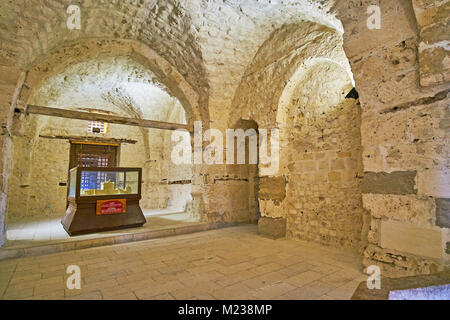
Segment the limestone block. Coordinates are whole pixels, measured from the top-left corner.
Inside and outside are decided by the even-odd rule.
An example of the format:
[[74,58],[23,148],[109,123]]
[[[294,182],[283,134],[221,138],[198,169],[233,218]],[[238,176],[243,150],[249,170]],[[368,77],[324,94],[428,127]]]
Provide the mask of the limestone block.
[[[450,51],[438,46],[429,48],[429,45],[425,45],[424,43],[420,43],[419,50],[420,78],[420,84],[423,86],[429,86],[444,83],[450,81]],[[446,31],[450,33],[450,30]]]
[[408,141],[407,131],[408,121],[408,115],[406,111],[398,111],[398,112],[386,114],[372,113],[364,113],[361,124],[362,144],[365,146],[375,145],[389,143],[399,143]]
[[215,184],[210,186],[210,190],[208,190],[209,200],[210,206],[210,210],[222,214],[226,212],[232,212],[235,210],[241,210],[248,209],[249,203],[249,198],[248,183],[244,181],[236,181],[231,180],[227,181],[219,181]]
[[264,200],[258,199],[260,210],[261,216],[263,216],[275,218],[284,217],[285,213],[284,211],[284,207],[278,203],[274,203],[274,201],[270,200]]
[[336,171],[332,171],[328,173],[328,180],[331,182],[337,182],[341,180],[341,172]]
[[[356,57],[351,62],[354,75],[360,97],[359,99],[363,113],[370,112],[377,116],[378,111],[392,110],[406,103],[423,98],[433,97],[439,89],[429,88],[422,88],[419,83],[419,74],[417,71],[417,48],[416,35],[389,47],[381,47],[368,55],[364,55]],[[376,87],[372,84],[377,83]]]
[[362,160],[363,166],[365,171],[370,171],[375,172],[384,171],[384,160],[383,156],[381,152],[381,146],[363,146],[362,156]]
[[425,198],[420,198],[415,195],[393,195],[371,194],[363,194],[363,207],[368,210],[373,217],[379,219],[386,219],[398,221],[409,222],[417,226],[430,227],[434,226],[435,212],[437,209],[434,200],[427,197]]
[[258,233],[261,235],[269,237],[276,239],[278,238],[282,238],[286,236],[286,219],[282,218],[275,218],[261,217],[258,221]]
[[446,266],[450,266],[450,228],[443,228],[441,229],[442,233],[443,241],[444,263]]
[[345,164],[343,159],[337,159],[335,160],[331,160],[331,170],[340,170],[345,168]]
[[450,52],[448,49],[448,44],[450,29],[450,1],[438,1],[414,0],[413,5],[415,16],[420,29],[420,41],[418,54],[420,77],[420,84],[423,86],[429,86],[444,83],[450,81]]
[[450,149],[450,145],[447,144],[444,139],[439,139],[438,132],[434,131],[436,135],[435,138],[425,141],[418,141],[411,143],[396,143],[388,145],[381,145],[374,147],[365,147],[363,154],[364,171],[372,171],[376,172],[385,171],[389,172],[394,171],[420,170],[423,168],[427,168],[435,170],[442,170],[448,167],[450,163],[448,156]]
[[446,198],[437,198],[439,199],[435,199],[436,205],[436,225],[445,228],[450,228],[450,199]]
[[286,194],[286,180],[283,176],[281,177],[264,177],[260,178],[259,183],[259,194],[258,192],[259,199],[266,200],[270,200],[281,201],[285,198]]
[[344,38],[344,48],[348,57],[353,57],[356,55],[384,46],[386,47],[400,42],[405,39],[415,35],[415,25],[410,21],[414,19],[413,11],[410,5],[404,4],[404,1],[393,1],[385,0],[377,2],[380,6],[381,10],[381,29],[370,30],[367,26],[367,21],[369,17],[367,10],[368,6],[375,4],[370,0],[359,1],[353,0],[346,1],[337,1],[339,16],[342,20],[345,29]]
[[417,193],[415,186],[416,171],[398,171],[390,173],[382,172],[377,173],[373,172],[365,172],[362,183],[363,193],[388,194],[413,194]]
[[420,27],[423,27],[440,21],[443,17],[444,11],[449,9],[449,1],[445,1],[437,2],[439,1],[421,0],[413,0],[412,3],[415,15],[418,23]]
[[412,254],[391,249],[384,249],[376,245],[368,244],[364,252],[363,266],[369,266],[375,264],[381,267],[382,275],[389,277],[402,277],[411,275],[435,273],[442,269],[442,266],[436,259],[420,257]]
[[440,230],[438,229],[425,228],[417,227],[405,222],[389,221],[381,221],[381,231],[380,233],[381,239],[380,243],[381,247],[411,253],[417,255],[439,259],[441,260],[443,251],[442,244],[442,235]]
[[450,198],[450,170],[429,170],[425,171],[418,171],[418,194],[425,196],[431,196],[441,198]]
[[312,161],[308,160],[306,161],[299,161],[299,163],[297,165],[299,170],[297,171],[302,172],[307,172],[316,171],[317,169],[317,165],[316,161]]

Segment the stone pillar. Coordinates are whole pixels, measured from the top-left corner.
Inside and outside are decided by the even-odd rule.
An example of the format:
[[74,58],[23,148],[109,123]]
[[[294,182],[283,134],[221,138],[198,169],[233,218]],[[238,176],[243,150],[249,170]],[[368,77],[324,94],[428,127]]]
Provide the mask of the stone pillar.
[[[286,219],[282,210],[279,206],[286,196],[286,178],[282,176],[280,177],[261,177],[259,180],[259,190],[258,195],[261,208],[261,217],[258,221],[258,233],[261,235],[276,239],[277,238],[282,238],[286,236]],[[278,216],[273,216],[273,214],[278,214]]]
[[0,156],[0,246],[2,246],[6,239],[6,230],[7,218],[6,214],[7,204],[7,199],[8,179],[11,167],[12,139],[11,139],[13,123],[14,110],[18,104],[23,84],[26,78],[26,72],[20,72],[12,67],[2,67],[1,73],[8,76],[2,77],[0,84],[0,151],[1,149]]
[[450,239],[449,228],[442,227],[449,215],[445,202],[450,196],[450,173],[448,169],[449,89],[449,52],[443,44],[448,40],[448,15],[449,1],[402,0],[398,1],[381,0],[377,3],[381,12],[381,29],[369,29],[366,23],[368,18],[367,9],[374,1],[349,0],[337,3],[337,13],[344,26],[344,49],[350,62],[361,104],[362,114],[361,133],[364,172],[363,185],[363,206],[369,213],[367,239],[363,262],[365,266],[374,265],[381,266],[383,276],[400,276],[432,273],[450,265],[450,257],[446,251],[446,244]]

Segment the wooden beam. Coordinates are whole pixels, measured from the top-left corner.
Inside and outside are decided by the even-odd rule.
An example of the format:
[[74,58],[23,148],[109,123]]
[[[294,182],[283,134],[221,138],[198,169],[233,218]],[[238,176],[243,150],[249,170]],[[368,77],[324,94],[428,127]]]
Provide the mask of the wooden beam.
[[40,138],[53,139],[59,139],[68,140],[72,142],[73,143],[94,143],[109,144],[113,144],[117,145],[122,143],[135,144],[138,142],[136,140],[128,139],[107,138],[99,137],[81,136],[59,135],[39,135]]
[[82,120],[95,121],[117,124],[128,125],[149,128],[169,130],[184,129],[193,132],[193,128],[189,125],[150,120],[123,117],[103,114],[76,111],[63,109],[44,107],[45,106],[28,105],[25,110],[25,114],[35,114],[58,117]]

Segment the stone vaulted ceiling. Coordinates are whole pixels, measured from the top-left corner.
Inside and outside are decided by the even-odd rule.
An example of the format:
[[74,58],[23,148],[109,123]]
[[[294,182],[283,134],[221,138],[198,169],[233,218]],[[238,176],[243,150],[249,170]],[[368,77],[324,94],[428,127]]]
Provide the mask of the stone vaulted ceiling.
[[[271,32],[285,24],[307,20],[319,23],[342,32],[340,22],[329,12],[335,1],[291,0],[239,0],[182,1],[168,0],[164,1],[150,0],[97,0],[75,1],[51,0],[1,0],[0,19],[0,36],[1,46],[0,53],[5,61],[9,61],[24,70],[53,50],[86,38],[137,40],[147,45],[170,63],[200,95],[208,95],[209,104],[229,105],[240,78],[261,44],[267,39]],[[66,8],[72,4],[79,5],[81,9],[81,30],[68,30]]]
[[47,79],[31,98],[30,102],[34,104],[58,108],[65,108],[83,111],[95,111],[102,110],[121,115],[163,121],[168,121],[171,114],[182,114],[181,118],[185,118],[183,109],[179,101],[167,93],[165,86],[159,83],[155,75],[127,57],[112,57],[75,64],[62,72]]

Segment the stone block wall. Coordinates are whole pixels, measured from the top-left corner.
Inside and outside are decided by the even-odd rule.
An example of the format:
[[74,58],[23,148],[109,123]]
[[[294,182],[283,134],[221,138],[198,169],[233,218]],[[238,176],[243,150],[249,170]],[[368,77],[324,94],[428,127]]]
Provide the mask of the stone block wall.
[[[364,254],[364,265],[378,264],[386,275],[396,276],[411,274],[436,272],[449,265],[450,258],[445,250],[450,230],[445,225],[448,213],[445,203],[450,190],[448,175],[449,164],[448,116],[450,103],[448,78],[448,47],[442,46],[442,41],[448,40],[448,1],[406,1],[349,1],[337,5],[337,12],[344,26],[344,48],[351,65],[360,99],[362,110],[361,135],[362,140],[364,176],[362,184],[363,205],[370,215],[366,225],[368,242]],[[366,25],[367,17],[367,6],[377,4],[381,9],[381,29],[368,29]]]
[[360,243],[363,215],[361,196],[361,181],[362,173],[359,105],[356,100],[343,101],[345,96],[351,89],[352,85],[342,47],[342,36],[335,31],[312,23],[305,22],[297,25],[287,25],[275,31],[261,47],[245,73],[237,90],[234,102],[242,117],[255,120],[261,128],[280,128],[280,170],[272,176],[260,177],[258,197],[261,215],[264,219],[265,231],[273,220],[275,230],[281,218],[285,220],[287,237],[312,240],[331,245],[358,247]]
[[8,198],[8,183],[11,167],[12,135],[13,110],[17,106],[18,98],[20,94],[20,89],[26,75],[18,69],[14,64],[13,58],[5,53],[0,53],[0,65],[4,76],[0,77],[0,164],[0,247],[4,244],[6,237],[7,216],[6,213]]
[[450,45],[449,36],[450,28],[449,24],[450,20],[450,1],[413,0],[412,3],[418,26],[419,32],[418,55],[420,79],[421,86],[431,86],[445,83],[450,81],[450,56],[449,49]]
[[288,180],[286,195],[286,200],[283,206],[287,220],[287,237],[311,240],[325,244],[358,248],[361,243],[361,235],[363,216],[361,193],[362,164],[359,128],[360,118],[360,111],[358,101],[351,99],[331,108],[314,119],[314,124],[308,126],[304,124],[297,128],[292,129],[293,134],[285,151],[281,153],[284,173]]

